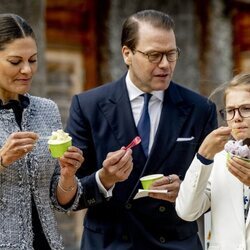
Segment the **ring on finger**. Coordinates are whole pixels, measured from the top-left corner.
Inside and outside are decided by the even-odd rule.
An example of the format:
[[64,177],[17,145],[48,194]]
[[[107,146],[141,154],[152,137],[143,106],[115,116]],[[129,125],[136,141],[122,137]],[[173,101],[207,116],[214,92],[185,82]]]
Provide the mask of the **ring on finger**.
[[167,176],[168,180],[168,184],[174,183],[173,182],[173,180],[171,176]]

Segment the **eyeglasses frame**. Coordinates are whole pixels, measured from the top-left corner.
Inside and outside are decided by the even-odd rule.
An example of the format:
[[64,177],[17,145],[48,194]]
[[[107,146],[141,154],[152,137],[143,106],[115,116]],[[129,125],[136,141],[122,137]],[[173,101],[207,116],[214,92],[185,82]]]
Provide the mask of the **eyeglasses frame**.
[[[169,52],[173,51],[175,50],[169,50],[171,51],[165,52],[154,51],[147,53],[140,50],[136,49],[133,50],[133,54],[135,52],[138,52],[142,54],[147,57],[149,62],[156,64],[160,63],[162,60],[164,55],[166,55],[166,57],[168,61],[169,62],[173,62],[177,61],[180,55],[181,50],[179,50],[181,49],[177,47],[176,49],[175,49],[177,53],[177,57],[176,60],[169,60],[168,55]],[[161,60],[160,58],[159,62],[152,62],[149,58],[150,54],[152,54],[153,53],[157,53],[161,54]]]
[[231,111],[232,109],[234,113],[232,118],[228,120],[226,118],[226,110],[230,108],[224,108],[220,110],[219,111],[221,118],[225,121],[230,121],[234,119],[236,113],[236,109],[237,110],[241,118],[249,118],[250,116],[250,115],[248,116],[242,116],[240,109],[243,107],[247,106],[249,105],[250,107],[250,104],[245,104],[241,105],[237,108],[232,108]]

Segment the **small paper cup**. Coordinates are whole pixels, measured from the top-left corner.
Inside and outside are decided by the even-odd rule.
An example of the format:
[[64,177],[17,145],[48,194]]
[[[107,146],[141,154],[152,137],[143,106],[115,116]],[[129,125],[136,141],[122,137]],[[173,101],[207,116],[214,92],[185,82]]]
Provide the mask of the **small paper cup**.
[[152,175],[148,175],[141,178],[140,179],[143,189],[148,190],[146,189],[150,189],[149,188],[153,182],[157,180],[162,178],[165,175],[161,174],[154,174]]
[[72,147],[72,139],[70,139],[70,140],[64,143],[58,144],[54,144],[48,143],[50,152],[52,157],[55,158],[59,158],[63,156],[63,155],[67,150],[71,145]]

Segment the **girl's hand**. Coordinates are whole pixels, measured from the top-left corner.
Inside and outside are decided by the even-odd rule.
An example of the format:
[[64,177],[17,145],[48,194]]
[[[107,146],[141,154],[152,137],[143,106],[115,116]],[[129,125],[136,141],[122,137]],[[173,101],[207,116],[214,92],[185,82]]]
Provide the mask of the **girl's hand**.
[[208,159],[213,160],[215,154],[223,150],[225,145],[229,138],[231,133],[231,128],[227,127],[221,127],[219,128],[214,130],[209,134],[207,136],[202,143],[198,151],[199,154]]
[[231,158],[229,158],[227,162],[228,170],[245,185],[250,186],[250,161],[247,161],[239,158],[239,157],[234,156]]

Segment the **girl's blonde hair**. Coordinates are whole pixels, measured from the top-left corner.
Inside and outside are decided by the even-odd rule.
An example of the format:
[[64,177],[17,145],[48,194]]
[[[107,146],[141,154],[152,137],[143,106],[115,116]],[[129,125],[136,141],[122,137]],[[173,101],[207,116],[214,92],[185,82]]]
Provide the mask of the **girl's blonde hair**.
[[236,75],[230,81],[223,84],[218,87],[211,93],[209,98],[210,98],[219,92],[222,92],[223,90],[223,103],[225,104],[227,93],[234,88],[239,87],[246,87],[246,90],[250,92],[250,73],[241,73]]

